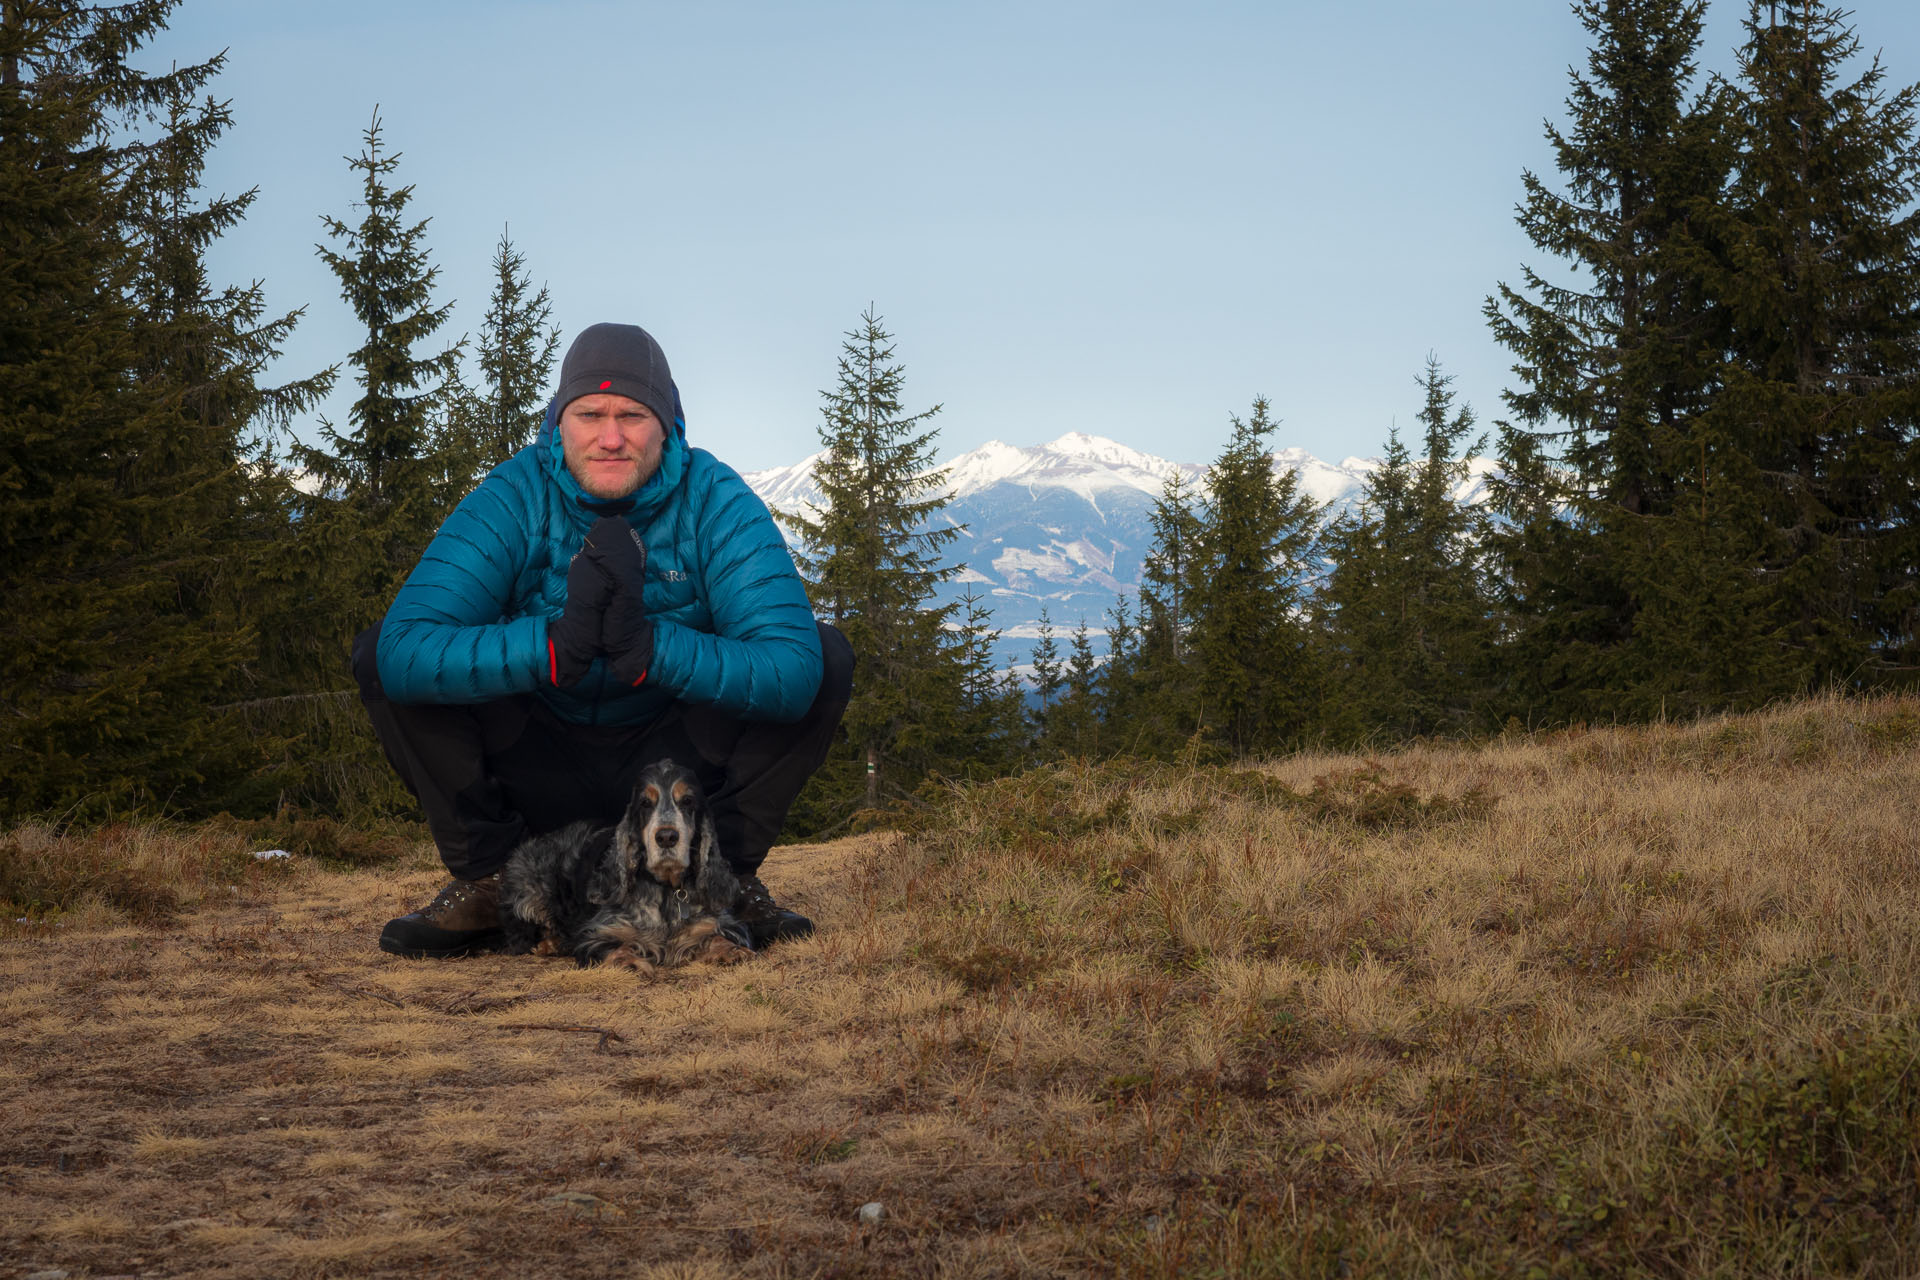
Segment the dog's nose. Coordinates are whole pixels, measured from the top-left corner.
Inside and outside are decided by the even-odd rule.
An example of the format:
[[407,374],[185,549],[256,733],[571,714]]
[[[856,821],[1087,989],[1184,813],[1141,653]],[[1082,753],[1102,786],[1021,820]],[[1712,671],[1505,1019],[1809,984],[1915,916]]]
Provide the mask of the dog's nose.
[[656,839],[659,846],[664,849],[674,848],[679,843],[680,833],[677,829],[670,827],[663,827],[656,833]]

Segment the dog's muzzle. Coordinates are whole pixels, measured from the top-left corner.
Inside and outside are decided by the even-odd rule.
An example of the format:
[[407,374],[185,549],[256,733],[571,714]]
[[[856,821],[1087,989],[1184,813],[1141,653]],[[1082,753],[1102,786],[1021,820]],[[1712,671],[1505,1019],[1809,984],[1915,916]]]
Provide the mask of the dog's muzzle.
[[670,886],[678,888],[690,867],[681,846],[681,833],[677,828],[663,826],[654,833],[654,856],[650,859],[649,870],[659,879]]

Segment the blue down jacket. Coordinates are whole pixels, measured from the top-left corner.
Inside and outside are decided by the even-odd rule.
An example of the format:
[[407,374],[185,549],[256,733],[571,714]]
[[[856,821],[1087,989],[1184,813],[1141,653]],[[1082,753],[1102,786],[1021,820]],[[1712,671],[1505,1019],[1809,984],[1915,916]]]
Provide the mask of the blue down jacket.
[[564,463],[555,404],[534,442],[495,469],[446,519],[387,613],[377,648],[378,671],[387,696],[400,703],[472,704],[535,691],[562,719],[583,724],[633,725],[651,722],[675,699],[714,705],[744,719],[791,722],[805,715],[823,678],[819,635],[800,579],[769,511],[735,471],[703,450],[686,446],[684,418],[678,412],[665,440],[661,466],[638,493],[629,521],[641,532],[648,556],[643,602],[655,626],[655,651],[641,687],[621,688],[599,659],[574,689],[557,689],[550,680],[547,626],[563,611],[568,564],[597,515],[579,505],[583,493]]

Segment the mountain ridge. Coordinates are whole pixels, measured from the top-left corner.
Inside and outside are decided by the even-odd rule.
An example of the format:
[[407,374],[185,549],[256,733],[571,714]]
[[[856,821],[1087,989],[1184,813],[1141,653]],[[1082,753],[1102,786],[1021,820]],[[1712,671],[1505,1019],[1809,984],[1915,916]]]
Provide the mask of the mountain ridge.
[[[945,560],[958,570],[936,595],[941,602],[956,601],[968,588],[978,592],[992,610],[1005,655],[1018,656],[1022,649],[1010,643],[1037,637],[1042,609],[1063,634],[1084,619],[1091,634],[1104,634],[1106,615],[1120,596],[1137,594],[1142,566],[1152,541],[1150,518],[1154,504],[1172,474],[1185,474],[1198,496],[1204,493],[1206,465],[1166,459],[1087,432],[1071,431],[1043,444],[1023,448],[994,439],[936,465],[951,496],[940,517],[966,529],[947,549]],[[1366,479],[1385,464],[1383,459],[1352,456],[1331,464],[1298,447],[1273,452],[1274,469],[1295,472],[1302,491],[1326,508],[1329,517],[1343,513],[1362,499]],[[824,450],[790,465],[745,473],[743,478],[772,509],[792,513],[818,506],[821,495],[810,474]],[[1490,459],[1476,458],[1455,491],[1456,501],[1484,502],[1486,477],[1497,468]]]

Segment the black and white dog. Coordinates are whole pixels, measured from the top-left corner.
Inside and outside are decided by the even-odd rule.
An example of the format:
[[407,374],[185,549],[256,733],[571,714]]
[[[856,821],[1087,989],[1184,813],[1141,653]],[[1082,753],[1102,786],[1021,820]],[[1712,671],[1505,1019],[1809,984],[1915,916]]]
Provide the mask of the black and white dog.
[[522,843],[503,870],[501,901],[506,953],[570,953],[582,968],[602,963],[645,973],[698,960],[727,964],[752,955],[751,935],[730,913],[741,887],[717,846],[712,821],[694,773],[665,758],[645,768],[637,779],[625,814],[616,826],[596,828],[586,821]]

